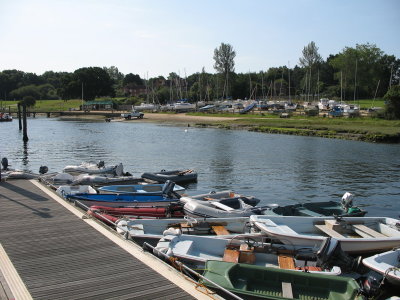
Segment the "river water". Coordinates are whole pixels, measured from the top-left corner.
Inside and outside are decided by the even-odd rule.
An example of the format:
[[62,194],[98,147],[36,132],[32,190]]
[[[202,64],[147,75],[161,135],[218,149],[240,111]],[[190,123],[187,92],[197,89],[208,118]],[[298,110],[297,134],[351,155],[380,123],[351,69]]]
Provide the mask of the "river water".
[[76,165],[83,162],[104,160],[107,166],[123,162],[124,170],[138,177],[144,172],[179,169],[195,169],[198,173],[198,183],[187,186],[187,193],[191,195],[217,190],[230,189],[246,195],[253,195],[261,199],[261,204],[275,203],[283,205],[311,201],[340,201],[342,195],[347,191],[355,195],[354,203],[368,210],[368,216],[385,216],[398,218],[400,213],[400,144],[380,144],[320,138],[270,134],[233,130],[187,127],[134,121],[130,122],[112,122],[49,118],[29,118],[28,123],[29,142],[23,143],[17,120],[0,123],[0,157],[7,157],[13,168],[38,172],[40,165],[47,165],[50,172],[59,172],[67,165]]

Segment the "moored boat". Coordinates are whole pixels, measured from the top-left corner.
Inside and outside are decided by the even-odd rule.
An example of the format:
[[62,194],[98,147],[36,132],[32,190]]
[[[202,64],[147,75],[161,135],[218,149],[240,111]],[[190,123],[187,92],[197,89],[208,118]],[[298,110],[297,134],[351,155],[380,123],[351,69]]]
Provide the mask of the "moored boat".
[[251,229],[248,225],[248,218],[210,218],[200,219],[190,218],[178,219],[166,219],[148,220],[144,219],[138,220],[126,220],[122,219],[117,222],[117,231],[123,235],[128,234],[136,242],[140,244],[147,242],[152,245],[155,246],[160,239],[165,235],[177,235],[181,234],[200,235],[217,235],[221,238],[231,238],[240,234],[252,234]]
[[197,172],[194,172],[196,171],[189,169],[185,169],[187,170],[178,170],[168,171],[162,170],[159,172],[149,173],[151,172],[146,172],[141,175],[142,178],[162,183],[166,182],[168,180],[175,182],[177,184],[182,184],[186,183],[195,182],[197,181]]
[[232,239],[215,238],[210,236],[198,236],[181,234],[176,236],[167,235],[160,239],[155,249],[169,256],[176,257],[182,262],[196,269],[203,269],[207,260],[215,260],[231,262],[246,263],[261,266],[288,269],[296,271],[303,271],[331,275],[341,275],[341,268],[337,266],[322,267],[319,263],[317,253],[318,249],[310,246],[294,245],[286,245],[279,243],[264,243],[254,240],[249,237],[242,240],[232,238]]
[[103,206],[116,207],[135,206],[133,205],[141,206],[145,205],[158,206],[168,206],[172,202],[176,202],[180,199],[174,198],[169,198],[163,195],[142,195],[120,194],[93,194],[83,193],[81,194],[67,195],[67,200],[74,201],[76,205],[83,208],[90,207],[94,205]]
[[117,176],[121,176],[125,173],[123,171],[123,167],[122,163],[112,166],[105,166],[103,161],[101,161],[96,164],[92,163],[88,163],[84,162],[79,165],[71,165],[64,167],[63,171],[64,173],[68,173],[72,175],[85,174],[111,174]]
[[294,244],[313,245],[321,243],[327,236],[331,236],[341,242],[341,246],[343,251],[351,253],[376,253],[396,247],[400,244],[400,221],[392,218],[380,217],[345,217],[341,218],[327,217],[307,217],[285,216],[264,216],[254,215],[250,217],[250,222],[259,229],[263,233],[277,238],[286,244]]
[[400,286],[400,248],[396,248],[398,249],[394,249],[381,253],[377,254],[373,256],[362,259],[363,264],[372,270],[377,272],[381,274],[384,278],[384,280],[398,287]]
[[172,203],[168,206],[161,207],[157,206],[143,206],[121,207],[94,206],[92,206],[88,209],[93,212],[103,213],[114,216],[132,216],[141,217],[164,218],[177,218],[184,217],[182,206],[176,203]]
[[364,216],[367,212],[353,205],[353,201],[354,195],[348,192],[346,192],[342,197],[340,203],[335,201],[315,202],[302,203],[284,206],[270,206],[270,208],[263,211],[262,214],[274,216],[278,215],[287,216],[308,216],[313,217],[332,216],[334,215],[342,217],[360,217]]
[[209,260],[206,264],[204,277],[212,282],[202,279],[200,282],[211,288],[215,288],[214,283],[244,298],[286,299],[290,298],[295,299],[326,299],[333,300],[364,299],[359,293],[361,287],[354,279],[345,277],[306,273],[307,272],[294,272],[287,270],[237,263]]
[[[140,194],[149,195],[153,194],[157,195],[158,194],[162,194],[163,192],[164,184],[137,184],[133,185],[111,185],[99,187],[98,190],[102,193],[119,193]],[[179,194],[180,194],[184,193],[185,189],[185,188],[178,185],[174,185],[173,191]]]

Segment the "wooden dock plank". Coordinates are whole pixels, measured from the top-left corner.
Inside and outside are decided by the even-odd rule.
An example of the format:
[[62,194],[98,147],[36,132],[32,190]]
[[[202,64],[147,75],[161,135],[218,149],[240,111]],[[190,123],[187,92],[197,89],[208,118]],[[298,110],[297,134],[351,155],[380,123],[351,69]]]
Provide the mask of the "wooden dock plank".
[[135,298],[152,299],[180,299],[193,299],[191,295],[143,263],[74,215],[40,189],[30,182],[25,180],[15,180],[0,183],[0,201],[1,205],[0,216],[0,241],[18,273],[33,298],[42,300],[51,299],[131,299]]

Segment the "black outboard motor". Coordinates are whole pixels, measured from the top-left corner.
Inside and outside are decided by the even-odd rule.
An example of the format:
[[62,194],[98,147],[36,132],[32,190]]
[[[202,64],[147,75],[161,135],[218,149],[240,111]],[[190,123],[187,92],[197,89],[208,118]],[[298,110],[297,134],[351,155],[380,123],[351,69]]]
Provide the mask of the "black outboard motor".
[[164,185],[162,189],[162,193],[163,195],[168,197],[169,198],[175,198],[180,199],[181,196],[177,193],[174,190],[175,182],[168,180],[167,180]]
[[356,272],[362,274],[366,274],[369,270],[362,263],[362,257],[353,258],[342,250],[340,245],[340,241],[330,237],[328,237],[321,245],[321,246],[317,253],[317,261],[320,266],[325,268],[329,268],[333,266],[338,266],[345,272]]
[[8,170],[8,165],[9,167],[8,160],[6,157],[3,157],[1,161],[1,163],[3,167],[4,170]]
[[40,166],[39,171],[39,173],[43,175],[44,174],[48,172],[48,167],[46,166]]
[[105,162],[104,161],[100,161],[97,163],[97,167],[99,168],[103,168],[105,166]]

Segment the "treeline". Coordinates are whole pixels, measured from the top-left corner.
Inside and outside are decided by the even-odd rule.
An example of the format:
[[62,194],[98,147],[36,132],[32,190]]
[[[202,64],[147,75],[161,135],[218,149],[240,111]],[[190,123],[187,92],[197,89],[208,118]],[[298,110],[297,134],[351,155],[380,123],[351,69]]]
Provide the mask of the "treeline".
[[[145,79],[134,73],[122,74],[117,67],[87,67],[78,69],[73,72],[59,72],[47,71],[41,75],[15,70],[3,70],[0,74],[0,100],[20,100],[27,96],[37,99],[74,99],[83,97],[86,101],[102,97],[125,97],[128,102],[148,101],[163,104],[185,98],[195,101],[220,99],[230,97],[234,99],[260,99],[282,97],[312,101],[322,97],[341,99],[345,100],[366,98],[383,97],[390,86],[399,84],[400,72],[400,60],[392,55],[387,55],[374,44],[364,44],[358,45],[354,48],[346,47],[338,54],[330,55],[325,61],[320,57],[316,44],[312,42],[305,47],[299,59],[299,64],[291,68],[284,66],[270,68],[266,71],[243,73],[235,73],[233,57],[229,69],[222,71],[216,67],[217,73],[208,73],[203,68],[201,72],[192,74],[184,78],[173,72],[166,78],[162,76]],[[217,63],[218,53],[217,48],[214,57]]]

